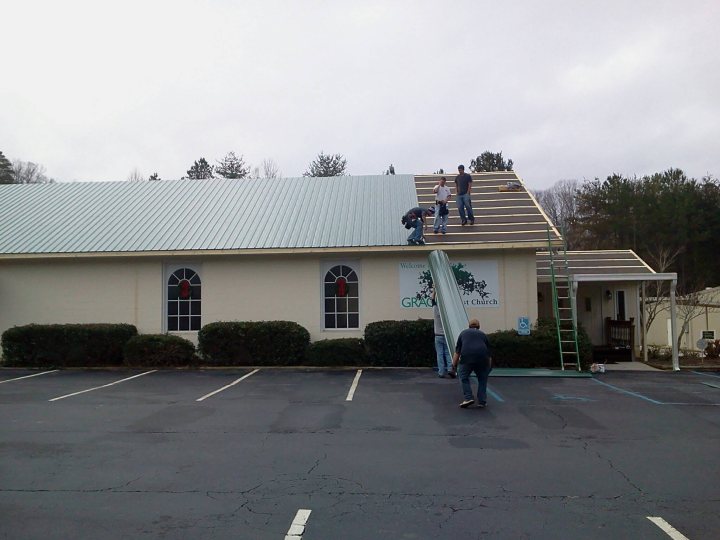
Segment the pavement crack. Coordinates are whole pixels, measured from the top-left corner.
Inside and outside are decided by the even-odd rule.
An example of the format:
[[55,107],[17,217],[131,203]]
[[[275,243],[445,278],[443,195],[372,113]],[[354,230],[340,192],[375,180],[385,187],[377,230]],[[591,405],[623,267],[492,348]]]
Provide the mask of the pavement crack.
[[308,470],[306,474],[309,475],[318,467],[321,461],[327,459],[327,453],[324,453],[323,457],[316,460],[314,465]]
[[143,477],[141,476],[138,477],[128,481],[125,483],[119,486],[115,487],[106,488],[107,491],[121,491],[125,488],[126,488],[131,484]]
[[555,416],[562,422],[562,426],[561,429],[566,429],[568,424],[566,420],[563,415],[562,415],[555,410],[550,408],[546,408],[547,411],[551,414]]
[[639,493],[644,496],[645,494],[643,490],[636,484],[631,480],[629,476],[620,469],[616,467],[612,460],[604,457],[597,453],[598,458],[607,462],[611,469],[616,472],[625,480],[627,484],[631,486]]

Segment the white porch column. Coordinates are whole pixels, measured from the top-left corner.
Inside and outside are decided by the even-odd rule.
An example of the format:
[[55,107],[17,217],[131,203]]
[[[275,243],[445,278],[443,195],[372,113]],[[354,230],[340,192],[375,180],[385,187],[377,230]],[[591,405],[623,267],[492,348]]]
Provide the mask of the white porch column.
[[677,336],[676,306],[676,291],[677,279],[673,279],[671,282],[670,292],[671,308],[671,327],[672,349],[672,355],[673,371],[680,371],[679,362]]
[[647,315],[646,314],[646,282],[642,280],[641,285],[641,304],[640,319],[642,327],[641,328],[641,344],[643,352],[643,360],[647,365],[648,359],[648,354],[646,325],[645,323]]

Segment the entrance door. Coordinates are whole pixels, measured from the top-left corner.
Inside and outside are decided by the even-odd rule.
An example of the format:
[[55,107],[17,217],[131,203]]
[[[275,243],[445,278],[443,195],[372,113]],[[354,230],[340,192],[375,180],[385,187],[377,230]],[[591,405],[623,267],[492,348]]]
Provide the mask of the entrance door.
[[615,320],[623,321],[627,320],[626,315],[626,295],[624,290],[617,290],[615,294]]

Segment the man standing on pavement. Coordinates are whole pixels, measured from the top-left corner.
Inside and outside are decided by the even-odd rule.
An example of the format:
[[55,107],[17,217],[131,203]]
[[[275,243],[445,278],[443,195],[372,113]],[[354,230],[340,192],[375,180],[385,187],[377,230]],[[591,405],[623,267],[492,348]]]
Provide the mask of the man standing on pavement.
[[443,378],[450,375],[450,378],[455,378],[456,374],[452,364],[450,353],[447,344],[438,306],[436,299],[436,292],[433,290],[431,297],[433,307],[435,348],[436,352],[438,371],[438,377]]
[[[461,225],[466,225],[469,219],[470,225],[474,225],[474,215],[472,209],[471,197],[472,177],[464,171],[464,165],[458,165],[458,174],[455,179],[456,189],[456,201],[461,221]],[[467,211],[467,218],[466,215],[466,209]]]
[[453,360],[453,367],[457,372],[464,396],[464,401],[460,403],[460,408],[466,408],[475,403],[469,378],[474,371],[478,379],[477,401],[479,407],[485,408],[487,400],[487,380],[492,367],[492,361],[489,342],[485,333],[480,330],[480,323],[476,318],[469,321],[469,328],[462,331],[458,337]]
[[433,188],[433,192],[435,195],[436,207],[435,205],[434,233],[440,232],[445,235],[447,231],[447,224],[449,212],[447,205],[451,196],[450,188],[445,185],[447,180],[444,176],[440,178],[438,185]]

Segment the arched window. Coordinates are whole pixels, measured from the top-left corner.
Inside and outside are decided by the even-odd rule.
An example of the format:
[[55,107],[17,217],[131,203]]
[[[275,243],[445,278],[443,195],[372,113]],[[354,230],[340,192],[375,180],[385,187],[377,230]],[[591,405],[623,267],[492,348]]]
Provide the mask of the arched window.
[[336,265],[328,270],[324,278],[324,328],[329,329],[359,329],[359,285],[357,273],[350,267],[346,265]]
[[170,276],[167,283],[167,331],[195,331],[201,329],[201,281],[199,276],[192,268],[181,268],[174,271]]

